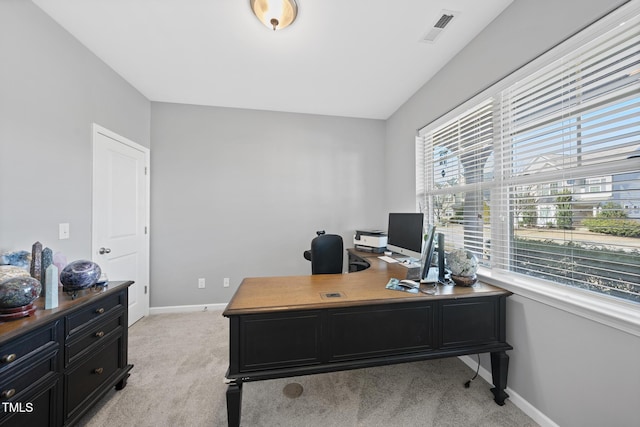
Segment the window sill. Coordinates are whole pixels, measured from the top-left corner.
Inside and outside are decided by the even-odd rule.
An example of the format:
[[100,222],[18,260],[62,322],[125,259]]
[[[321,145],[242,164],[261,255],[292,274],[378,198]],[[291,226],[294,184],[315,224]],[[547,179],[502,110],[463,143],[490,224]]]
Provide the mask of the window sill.
[[599,294],[534,278],[501,272],[492,271],[481,267],[477,273],[480,280],[486,283],[500,287],[516,294],[553,307],[640,337],[640,308],[638,304]]

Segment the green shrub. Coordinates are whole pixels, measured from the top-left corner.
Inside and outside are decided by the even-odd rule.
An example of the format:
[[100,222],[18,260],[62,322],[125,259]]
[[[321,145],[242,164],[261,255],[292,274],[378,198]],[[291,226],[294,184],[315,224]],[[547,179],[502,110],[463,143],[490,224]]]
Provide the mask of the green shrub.
[[600,207],[601,211],[597,214],[596,218],[615,218],[620,219],[627,218],[627,214],[624,211],[619,204],[612,202],[607,202]]
[[589,231],[599,233],[625,237],[640,237],[640,222],[626,219],[600,218],[597,217],[583,220],[583,224]]

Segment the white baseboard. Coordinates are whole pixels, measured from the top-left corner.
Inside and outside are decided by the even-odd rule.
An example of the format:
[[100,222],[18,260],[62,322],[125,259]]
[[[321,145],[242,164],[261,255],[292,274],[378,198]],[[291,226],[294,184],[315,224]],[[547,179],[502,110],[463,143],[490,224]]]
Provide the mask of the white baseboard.
[[[505,390],[509,396],[509,400],[517,407],[542,427],[560,427],[544,414],[523,398],[517,393],[508,387]],[[459,359],[475,371],[477,368],[477,358],[470,356],[460,356]],[[480,365],[479,375],[486,381],[492,385],[492,379],[491,372]]]
[[228,304],[225,303],[211,303],[213,304],[190,305],[173,306],[157,307],[152,307],[148,310],[150,315],[158,314],[177,313],[194,312],[214,310],[224,310]]

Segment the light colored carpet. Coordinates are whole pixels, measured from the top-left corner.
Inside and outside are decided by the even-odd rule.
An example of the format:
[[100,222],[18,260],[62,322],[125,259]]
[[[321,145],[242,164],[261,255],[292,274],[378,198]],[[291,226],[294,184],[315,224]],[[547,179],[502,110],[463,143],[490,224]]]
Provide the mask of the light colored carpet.
[[[317,375],[244,383],[241,426],[265,426],[294,427],[309,426],[336,427],[355,426],[488,427],[533,427],[538,425],[508,400],[504,406],[495,405],[489,384],[480,377],[473,381],[470,388],[464,388],[464,384],[475,372],[456,358],[449,358]],[[129,362],[135,364],[127,385],[122,391],[111,390],[78,424],[86,427],[126,426],[227,426],[224,376],[228,366],[228,321],[219,311],[190,313],[153,315],[142,319],[129,329]],[[294,381],[305,388],[300,398],[289,398],[283,392],[284,386]]]

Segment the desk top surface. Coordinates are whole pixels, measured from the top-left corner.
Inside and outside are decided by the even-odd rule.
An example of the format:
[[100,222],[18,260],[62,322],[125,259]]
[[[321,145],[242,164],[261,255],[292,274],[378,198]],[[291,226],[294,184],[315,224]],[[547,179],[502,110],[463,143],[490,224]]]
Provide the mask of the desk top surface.
[[[413,302],[421,300],[450,299],[498,295],[511,295],[509,291],[483,283],[478,283],[472,287],[463,287],[450,285],[438,286],[436,294],[430,295],[422,293],[414,294],[385,288],[390,278],[405,279],[408,268],[399,264],[390,264],[374,256],[363,255],[371,265],[368,269],[353,273],[298,276],[244,278],[224,312],[224,316],[265,313],[289,310],[302,310],[334,308],[363,305]],[[339,297],[332,297],[327,294],[339,294]],[[425,290],[427,285],[420,285]]]

